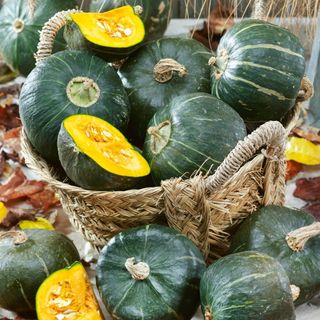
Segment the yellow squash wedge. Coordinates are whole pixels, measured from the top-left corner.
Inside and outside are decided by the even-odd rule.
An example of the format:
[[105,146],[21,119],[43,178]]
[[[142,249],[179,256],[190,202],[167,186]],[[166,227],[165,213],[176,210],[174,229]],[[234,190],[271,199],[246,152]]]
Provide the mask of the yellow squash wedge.
[[42,284],[39,288],[36,297],[36,308],[38,320],[103,320],[97,301],[85,270],[81,263],[74,263],[70,268],[62,269],[57,271],[49,276]]

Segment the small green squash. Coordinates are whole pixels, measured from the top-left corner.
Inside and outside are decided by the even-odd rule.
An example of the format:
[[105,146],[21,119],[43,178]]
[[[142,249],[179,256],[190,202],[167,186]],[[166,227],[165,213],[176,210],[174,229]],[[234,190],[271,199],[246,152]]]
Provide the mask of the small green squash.
[[155,183],[159,184],[163,180],[175,177],[188,177],[196,171],[200,169],[205,172],[214,172],[228,154],[240,140],[244,139],[246,135],[246,128],[244,122],[238,114],[224,102],[206,93],[193,93],[179,96],[173,99],[168,105],[157,112],[149,123],[146,139],[144,146],[144,154],[151,167],[151,173]]
[[295,320],[295,314],[293,300],[288,278],[282,266],[274,259],[266,255],[252,251],[247,251],[226,256],[220,259],[209,267],[201,279],[200,290],[201,304],[203,313],[206,320],[223,320],[227,319],[242,320]]
[[29,76],[23,86],[20,98],[20,115],[27,136],[34,147],[43,157],[51,162],[58,162],[57,139],[62,120],[71,115],[83,113],[96,116],[108,121],[120,130],[125,130],[128,122],[130,105],[127,95],[119,77],[112,67],[101,59],[87,52],[79,51],[64,51],[55,54],[42,61]]
[[120,69],[120,75],[127,90],[132,108],[130,119],[129,135],[133,140],[134,145],[142,146],[145,138],[148,123],[156,112],[158,110],[168,104],[174,97],[188,93],[197,92],[210,92],[210,69],[207,63],[209,52],[203,45],[193,39],[177,38],[166,38],[149,43],[134,53]]
[[130,189],[138,185],[150,172],[150,168],[147,162],[142,156],[139,151],[136,151],[133,146],[129,144],[124,136],[114,127],[107,122],[96,117],[85,115],[74,115],[65,119],[62,124],[58,137],[58,151],[61,164],[69,178],[79,186],[87,189],[100,190],[123,190]]
[[216,57],[211,59],[212,69],[212,94],[224,101],[237,110],[251,128],[269,120],[279,120],[294,106],[305,70],[304,50],[298,38],[286,29],[261,20],[248,19],[238,23],[225,34],[218,47]]
[[56,232],[42,229],[27,229],[23,231],[11,231],[0,234],[0,307],[12,311],[22,313],[33,311],[35,310],[35,299],[37,290],[43,281],[52,273],[58,270],[71,265],[80,259],[78,252],[71,240],[63,235]]
[[[75,8],[78,3],[74,0],[51,0],[47,1],[43,0],[39,1],[33,0],[6,0],[3,5],[0,12],[0,51],[7,64],[26,77],[35,66],[34,54],[36,53],[39,40],[39,32],[44,24],[56,13],[60,11]],[[55,51],[61,50],[65,47],[61,33],[59,34],[55,43]]]
[[170,20],[170,14],[171,0],[111,0],[107,1],[101,0],[92,0],[90,10],[96,12],[101,12],[108,11],[114,8],[127,5],[136,6],[141,6],[142,10],[141,17],[144,23],[145,28],[146,32],[146,41],[154,40],[158,39],[163,36],[167,28],[168,24]]
[[106,12],[101,13],[89,12],[81,12],[68,15],[66,26],[64,32],[64,37],[68,45],[69,49],[81,50],[85,49],[90,51],[108,62],[118,61],[127,57],[141,46],[145,36],[145,32],[144,25],[137,11],[139,8],[126,5],[122,7],[116,8]]
[[320,291],[320,223],[316,223],[315,218],[309,214],[301,210],[297,210],[284,207],[272,206],[267,206],[258,210],[245,221],[234,235],[232,239],[231,252],[236,252],[248,250],[253,250],[265,253],[277,259],[286,271],[290,280],[291,284],[297,286],[300,290],[300,295],[294,304],[298,305],[308,301]]
[[99,257],[96,270],[97,278],[97,283],[101,297],[108,310],[114,319],[131,320],[149,319],[166,320],[187,320],[191,319],[199,304],[199,287],[200,279],[205,270],[205,262],[198,248],[188,239],[183,235],[174,230],[167,227],[156,225],[148,225],[141,227],[130,229],[115,236],[104,248]]

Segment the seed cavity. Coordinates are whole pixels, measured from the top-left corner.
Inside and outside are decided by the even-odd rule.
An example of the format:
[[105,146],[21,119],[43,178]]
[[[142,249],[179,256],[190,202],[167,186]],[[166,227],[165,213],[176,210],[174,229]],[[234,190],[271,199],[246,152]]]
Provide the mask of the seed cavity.
[[114,18],[110,18],[107,20],[100,18],[97,20],[96,24],[100,29],[100,31],[107,33],[110,37],[117,38],[124,38],[128,37],[132,35],[133,31],[132,27],[133,27],[131,20],[127,17],[121,17],[120,19]]

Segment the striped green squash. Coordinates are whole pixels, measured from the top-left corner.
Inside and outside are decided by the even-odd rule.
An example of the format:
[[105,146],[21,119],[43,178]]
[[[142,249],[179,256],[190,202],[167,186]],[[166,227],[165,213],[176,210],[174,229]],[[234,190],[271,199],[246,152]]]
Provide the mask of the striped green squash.
[[147,225],[122,232],[109,241],[102,251],[99,257],[96,270],[97,278],[97,285],[102,299],[113,319],[130,320],[152,319],[159,320],[190,320],[199,306],[199,284],[206,267],[203,257],[198,248],[187,238],[182,234],[170,228],[158,225]]
[[63,235],[56,232],[43,229],[26,229],[23,231],[10,231],[0,235],[0,307],[12,311],[23,313],[31,311],[35,311],[35,299],[37,291],[42,282],[52,273],[58,270],[69,266],[80,259],[78,251],[70,239]]
[[[0,11],[0,51],[6,63],[12,67],[12,69],[26,76],[31,72],[35,65],[35,60],[34,55],[37,50],[37,45],[39,41],[39,32],[44,24],[56,13],[63,10],[75,8],[78,3],[74,0],[51,0],[47,1],[43,0],[39,1],[31,0],[8,0],[3,2],[3,5]],[[55,42],[54,51],[64,50],[65,46],[60,32]]]
[[150,122],[144,147],[144,154],[151,168],[151,173],[152,177],[157,185],[162,180],[180,176],[187,177],[200,168],[205,172],[213,172],[235,146],[239,140],[243,140],[246,135],[246,130],[244,122],[238,114],[224,102],[206,93],[193,93],[179,96],[173,99],[167,106],[156,113]]
[[212,71],[211,77],[212,81],[212,94],[230,105],[251,125],[262,123],[269,120],[280,120],[294,105],[305,69],[305,61],[303,48],[297,37],[285,29],[267,22],[258,20],[245,20],[237,24],[226,33],[222,39],[217,50],[217,56],[211,59]]
[[263,254],[252,251],[233,254],[220,259],[209,267],[201,279],[200,287],[201,307],[206,320],[295,320],[295,314],[292,295],[288,277],[285,271],[282,267],[275,259]]
[[133,54],[123,65],[119,71],[120,76],[128,94],[132,109],[130,117],[128,137],[132,139],[134,145],[142,146],[145,139],[147,126],[154,114],[160,109],[167,105],[173,98],[184,94],[196,92],[210,92],[210,68],[207,63],[211,54],[209,50],[196,40],[184,38],[163,38],[159,40],[150,42]]

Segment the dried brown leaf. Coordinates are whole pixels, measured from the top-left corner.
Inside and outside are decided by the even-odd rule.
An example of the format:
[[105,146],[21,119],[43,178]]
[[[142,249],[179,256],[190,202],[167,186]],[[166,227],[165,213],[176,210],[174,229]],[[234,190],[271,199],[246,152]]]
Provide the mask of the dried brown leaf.
[[320,220],[320,201],[318,202],[308,203],[303,209],[308,212],[312,214],[319,222]]
[[302,164],[292,160],[288,160],[290,161],[287,161],[286,172],[286,181],[288,181],[292,179],[303,169],[303,165]]
[[34,209],[14,208],[8,208],[8,213],[4,220],[0,223],[0,226],[7,228],[11,228],[15,226],[22,220],[35,220],[35,214],[37,213]]
[[307,131],[303,130],[300,128],[295,128],[291,131],[294,135],[305,139],[311,141],[311,142],[320,144],[320,133],[319,129],[313,128],[315,129],[310,129]]
[[315,201],[320,200],[320,177],[315,177],[317,178],[302,178],[297,180],[296,183],[296,190],[295,190],[293,195],[296,197],[306,201]]

